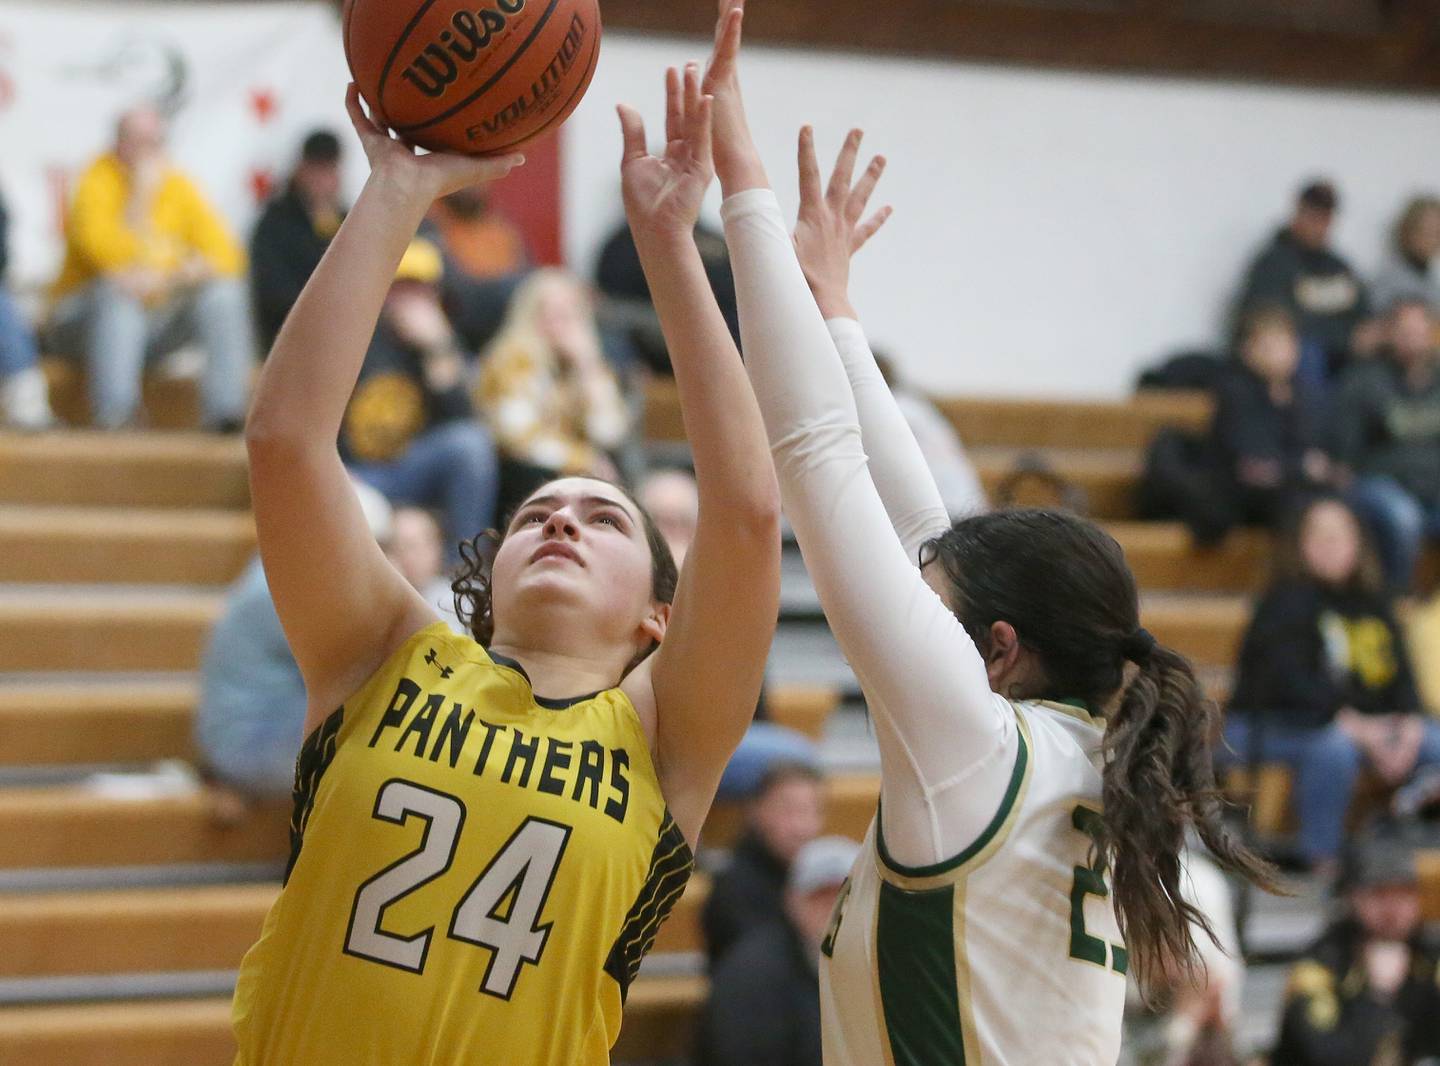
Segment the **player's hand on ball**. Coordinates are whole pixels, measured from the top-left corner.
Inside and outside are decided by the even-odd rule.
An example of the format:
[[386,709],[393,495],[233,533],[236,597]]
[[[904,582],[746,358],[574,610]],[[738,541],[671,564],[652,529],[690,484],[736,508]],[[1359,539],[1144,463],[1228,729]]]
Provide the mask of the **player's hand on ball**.
[[515,154],[493,157],[474,157],[445,153],[420,154],[410,145],[396,138],[365,111],[358,88],[352,83],[347,90],[346,104],[349,115],[370,165],[372,173],[394,181],[405,193],[434,200],[465,188],[499,179],[524,162],[523,155]]
[[798,259],[815,296],[828,317],[841,312],[834,308],[835,303],[847,304],[850,258],[881,229],[892,213],[888,205],[866,218],[866,209],[885,168],[886,159],[876,155],[856,182],[854,172],[864,133],[853,129],[844,143],[827,187],[823,185],[816,155],[813,129],[807,125],[801,130],[799,144],[800,205],[794,239]]
[[689,238],[698,219],[705,194],[714,176],[711,134],[712,99],[702,93],[699,68],[691,63],[682,74],[672,67],[667,73],[666,147],[662,156],[652,155],[648,150],[643,120],[635,110],[622,104],[618,109],[624,143],[622,166],[622,185],[627,216],[636,239],[682,234]]

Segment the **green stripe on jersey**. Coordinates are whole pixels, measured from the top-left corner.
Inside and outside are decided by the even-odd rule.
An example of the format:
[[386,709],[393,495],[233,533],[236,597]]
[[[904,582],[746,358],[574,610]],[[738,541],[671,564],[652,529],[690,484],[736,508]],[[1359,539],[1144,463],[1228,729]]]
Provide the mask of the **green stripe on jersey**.
[[928,866],[910,867],[897,862],[890,854],[884,840],[882,818],[876,818],[876,836],[877,848],[884,866],[895,873],[908,878],[925,878],[939,876],[954,872],[982,853],[1007,823],[1013,813],[1026,779],[1030,758],[1027,731],[1017,709],[1017,751],[1014,765],[1007,789],[993,818],[975,841],[955,857]]
[[953,886],[914,893],[881,881],[876,934],[876,961],[883,1012],[895,1066],[963,1066],[965,1058],[956,970],[956,943],[954,925],[955,894]]

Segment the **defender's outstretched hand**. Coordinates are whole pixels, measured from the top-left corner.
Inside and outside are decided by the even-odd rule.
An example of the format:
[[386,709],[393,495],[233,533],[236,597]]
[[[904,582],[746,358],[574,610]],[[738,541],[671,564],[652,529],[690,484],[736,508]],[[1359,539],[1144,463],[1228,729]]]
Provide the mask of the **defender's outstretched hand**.
[[768,180],[748,126],[739,82],[738,65],[742,42],[745,0],[720,0],[714,48],[705,76],[703,91],[714,98],[714,137],[716,167],[726,198],[746,189],[768,187]]
[[667,72],[666,149],[661,157],[649,153],[643,119],[633,108],[620,104],[618,111],[623,134],[622,185],[627,218],[637,242],[649,236],[691,236],[706,192],[714,176],[711,131],[712,99],[702,93],[700,72],[697,64],[688,64],[683,74],[671,67]]
[[794,239],[797,257],[824,317],[856,317],[848,299],[850,260],[883,226],[893,211],[888,205],[866,218],[866,209],[887,164],[883,156],[875,156],[857,182],[853,177],[864,132],[853,129],[843,144],[828,185],[823,188],[815,149],[813,128],[806,126],[801,130],[799,144],[800,205]]

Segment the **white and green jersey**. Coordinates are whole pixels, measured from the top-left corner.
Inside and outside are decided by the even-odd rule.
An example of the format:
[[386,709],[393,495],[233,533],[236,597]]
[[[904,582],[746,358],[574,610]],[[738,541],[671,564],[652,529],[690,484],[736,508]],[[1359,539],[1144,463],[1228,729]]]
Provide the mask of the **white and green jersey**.
[[827,941],[821,1011],[827,1066],[1111,1066],[1117,1059],[1127,964],[1102,871],[1092,866],[1091,841],[1100,819],[1102,722],[1058,704],[1013,704],[992,691],[986,660],[918,562],[952,525],[925,459],[882,377],[859,324],[850,319],[823,320],[798,262],[790,230],[770,189],[749,189],[728,197],[722,208],[735,276],[747,370],[764,417],[784,505],[830,627],[863,689],[880,754],[882,806]]
[[1127,962],[1103,872],[1091,864],[1091,833],[1098,820],[1101,778],[1096,766],[1103,725],[1072,707],[1046,703],[1013,705],[1021,739],[1008,790],[988,827],[972,845],[949,862],[909,869],[890,860],[876,820],[836,910],[820,967],[825,1066],[1109,1066],[1119,1055]]

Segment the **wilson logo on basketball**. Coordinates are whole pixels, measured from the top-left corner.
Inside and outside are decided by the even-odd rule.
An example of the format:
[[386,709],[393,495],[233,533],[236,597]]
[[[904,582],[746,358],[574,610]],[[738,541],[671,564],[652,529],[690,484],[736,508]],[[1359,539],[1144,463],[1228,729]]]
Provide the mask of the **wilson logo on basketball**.
[[565,85],[565,78],[580,54],[586,38],[586,25],[579,15],[575,15],[559,50],[552,60],[536,79],[526,94],[508,105],[497,114],[468,129],[466,134],[473,140],[487,135],[492,136],[504,131],[535,112],[544,110]]
[[444,94],[448,86],[457,80],[461,63],[466,64],[473,62],[509,24],[510,18],[525,9],[527,0],[496,0],[493,8],[456,11],[449,21],[450,29],[442,30],[437,40],[427,45],[402,73],[402,77],[428,97],[437,98]]

